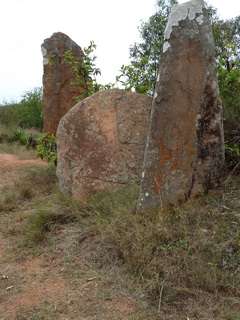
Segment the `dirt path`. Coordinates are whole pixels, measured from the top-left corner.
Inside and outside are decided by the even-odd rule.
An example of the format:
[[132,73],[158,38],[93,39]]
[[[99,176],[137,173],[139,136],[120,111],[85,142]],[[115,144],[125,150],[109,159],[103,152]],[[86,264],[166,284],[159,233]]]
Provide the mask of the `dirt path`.
[[2,190],[1,189],[7,186],[12,185],[18,176],[17,171],[18,169],[23,168],[27,166],[38,166],[47,165],[47,163],[39,159],[20,159],[16,156],[18,155],[3,153],[5,154],[0,154],[0,191]]
[[46,162],[43,161],[39,159],[29,159],[25,160],[19,159],[16,155],[10,154],[0,154],[0,167],[2,171],[5,168],[15,168],[20,166],[33,165],[46,165]]
[[[31,208],[25,204],[23,205],[28,208],[20,212],[19,209],[6,213],[0,210],[0,320],[82,320],[123,320],[132,319],[141,320],[151,319],[143,315],[136,300],[125,288],[121,286],[121,281],[116,283],[115,279],[119,277],[117,268],[106,272],[95,269],[86,258],[89,254],[88,247],[94,250],[94,239],[87,239],[82,250],[77,247],[78,240],[81,235],[81,230],[75,224],[63,226],[57,230],[49,243],[34,247],[29,251],[19,245],[24,234],[24,229],[22,225],[24,221],[24,217]],[[20,168],[28,166],[46,166],[45,162],[35,159],[20,160],[17,156],[10,154],[0,154],[0,193],[4,191],[6,187],[11,188],[12,183],[18,178]]]

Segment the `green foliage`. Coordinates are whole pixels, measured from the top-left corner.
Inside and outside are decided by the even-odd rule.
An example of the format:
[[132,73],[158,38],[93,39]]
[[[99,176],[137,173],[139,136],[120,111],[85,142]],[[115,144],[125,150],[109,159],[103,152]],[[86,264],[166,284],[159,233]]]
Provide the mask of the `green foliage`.
[[0,143],[5,143],[12,144],[17,143],[26,147],[36,149],[37,155],[42,159],[46,160],[50,163],[57,164],[57,148],[56,139],[54,135],[50,134],[42,134],[38,132],[32,132],[32,131],[20,128],[12,128],[8,129],[4,127],[0,127]]
[[[158,11],[150,17],[148,21],[142,24],[139,29],[141,40],[139,43],[135,43],[130,49],[130,64],[122,66],[117,80],[124,88],[129,90],[133,89],[137,92],[152,95],[154,90],[158,69],[159,62],[164,40],[164,32],[171,7],[177,1],[162,0],[158,2]],[[225,118],[230,119],[239,118],[240,114],[240,39],[239,35],[240,31],[240,16],[229,20],[221,20],[217,15],[216,8],[210,7],[208,9],[210,18],[212,22],[214,36],[216,44],[216,53],[218,65],[220,93],[224,104]]]
[[240,276],[237,272],[240,261],[240,254],[239,229],[240,223],[239,216],[234,214],[234,209],[229,213],[220,214],[221,207],[231,205],[223,200],[211,197],[189,203],[183,207],[160,212],[156,210],[137,214],[124,210],[122,206],[112,211],[110,216],[107,214],[103,216],[98,230],[107,243],[113,243],[127,269],[146,285],[146,290],[151,297],[151,301],[159,299],[159,291],[163,282],[165,287],[164,303],[174,303],[179,297],[179,291],[183,293],[199,290],[203,290],[210,293],[214,293],[220,290],[239,296]]
[[24,128],[37,128],[42,129],[42,88],[37,88],[27,92],[23,96],[21,101],[18,103],[12,103],[8,104],[8,103],[0,108],[0,123],[7,126],[12,126]]
[[240,29],[240,16],[233,19],[227,20],[220,20],[214,13],[212,18],[213,26],[213,30],[216,46],[216,53],[218,66],[219,82],[220,91],[224,106],[225,120],[233,122],[240,117],[240,39],[239,35]]
[[54,135],[52,134],[44,134],[38,139],[37,144],[37,155],[42,159],[44,159],[51,163],[57,164],[57,148],[56,139]]
[[19,108],[18,110],[19,104],[17,103],[6,103],[0,107],[0,122],[1,126],[12,127],[17,127],[19,122]]
[[12,141],[13,136],[15,131],[15,128],[12,128],[8,126],[8,127],[4,125],[1,124],[0,127],[0,143],[3,143]]
[[17,128],[13,133],[11,140],[11,142],[18,142],[22,145],[28,145],[29,139],[30,139],[30,135],[27,132],[20,128]]
[[37,128],[41,129],[42,127],[42,88],[38,88],[31,91],[27,92],[23,95],[23,98],[20,103],[21,109],[21,113],[19,109],[19,123],[20,127],[25,128]]
[[218,70],[219,78],[219,85],[223,103],[224,107],[224,114],[226,119],[229,120],[235,121],[240,118],[240,66],[239,68],[235,67],[229,70],[223,66],[219,66]]
[[106,90],[112,88],[113,85],[111,84],[102,85],[97,82],[97,75],[101,75],[101,71],[96,65],[96,57],[94,53],[96,49],[96,45],[92,40],[88,47],[84,48],[83,51],[84,53],[82,61],[77,59],[76,58],[71,50],[67,50],[64,55],[65,62],[71,66],[74,77],[73,85],[80,86],[78,87],[84,89],[82,94],[77,97],[77,101],[81,100],[101,90]]
[[141,42],[137,43],[130,47],[130,64],[121,66],[120,74],[117,78],[117,80],[125,89],[129,90],[133,89],[137,92],[152,95],[154,90],[157,76],[159,61],[159,54],[162,50],[164,39],[164,33],[169,13],[172,6],[178,2],[174,0],[160,0],[158,3],[158,11],[154,15],[150,17],[148,21],[142,24],[139,29],[141,38]]
[[213,16],[212,21],[213,27],[213,31],[215,40],[216,48],[216,53],[218,64],[219,66],[224,68],[228,71],[235,67],[240,67],[240,39],[239,35],[240,29],[240,16],[234,18],[229,20],[220,20],[215,13]]
[[40,209],[36,212],[30,216],[28,222],[26,226],[25,235],[26,239],[29,243],[33,242],[37,243],[42,241],[45,239],[48,232],[53,231],[56,226],[60,224],[64,224],[69,223],[69,222],[74,220],[75,218],[65,213],[61,212],[57,212],[53,209],[51,210],[50,208],[46,209],[42,208],[44,209]]

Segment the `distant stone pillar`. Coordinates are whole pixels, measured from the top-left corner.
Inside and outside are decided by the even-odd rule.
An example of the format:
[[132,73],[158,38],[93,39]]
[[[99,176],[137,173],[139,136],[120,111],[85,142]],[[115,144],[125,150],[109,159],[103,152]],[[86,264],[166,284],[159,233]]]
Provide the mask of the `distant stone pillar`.
[[84,94],[86,90],[86,83],[79,72],[83,56],[83,51],[78,45],[65,34],[59,32],[53,34],[51,37],[45,40],[41,47],[43,56],[43,64],[44,68],[43,81],[43,123],[44,121],[43,130],[46,132],[55,134],[60,120],[76,102],[76,98]]
[[193,0],[173,7],[165,32],[165,40],[155,92],[151,114],[149,134],[145,152],[140,195],[138,205],[139,210],[158,206],[163,207],[177,204],[197,195],[201,194],[219,185],[224,161],[224,143],[222,117],[222,105],[220,101],[216,70],[215,53],[215,46],[211,27],[203,0]]

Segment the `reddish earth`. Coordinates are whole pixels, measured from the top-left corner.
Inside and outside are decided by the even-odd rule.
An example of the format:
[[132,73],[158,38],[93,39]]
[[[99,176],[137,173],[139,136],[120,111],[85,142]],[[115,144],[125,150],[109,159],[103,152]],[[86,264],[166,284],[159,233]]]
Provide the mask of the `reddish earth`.
[[47,164],[43,161],[38,159],[29,159],[25,160],[19,159],[16,155],[10,154],[0,154],[0,170],[2,170],[4,168],[10,168],[19,166],[32,165],[42,165]]
[[[105,320],[148,319],[139,317],[139,305],[133,297],[115,281],[116,271],[107,272],[97,270],[87,259],[88,254],[87,249],[81,250],[76,245],[81,234],[78,225],[70,225],[61,226],[59,230],[51,236],[51,241],[29,248],[21,244],[24,234],[24,217],[32,210],[30,202],[6,214],[0,205],[0,320],[24,320],[28,319],[57,320],[90,320],[101,319]],[[33,166],[46,165],[43,161],[34,159],[20,160],[17,156],[8,154],[0,154],[0,187],[3,193],[5,189],[11,190],[20,173],[19,169],[29,165]],[[136,314],[137,318],[131,318]]]

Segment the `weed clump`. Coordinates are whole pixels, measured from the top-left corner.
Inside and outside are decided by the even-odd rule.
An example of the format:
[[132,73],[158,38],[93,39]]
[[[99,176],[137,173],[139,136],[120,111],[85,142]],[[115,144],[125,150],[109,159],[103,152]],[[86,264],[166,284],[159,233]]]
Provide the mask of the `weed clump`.
[[66,213],[48,208],[44,209],[44,208],[38,210],[31,214],[27,222],[25,230],[25,238],[28,243],[38,243],[46,239],[47,233],[54,231],[59,225],[66,224],[74,221],[75,217]]
[[[129,192],[107,194],[96,197],[96,207],[92,206],[92,212],[96,217],[96,227],[101,237],[101,244],[95,255],[95,260],[101,259],[100,264],[105,269],[104,262],[112,260],[112,250],[105,250],[105,248],[114,248],[124,268],[135,277],[136,281],[141,284],[144,292],[153,304],[158,305],[161,299],[161,305],[170,306],[178,309],[181,303],[182,308],[187,308],[187,303],[194,303],[199,306],[200,302],[199,295],[207,296],[211,299],[240,299],[240,223],[239,206],[236,201],[239,197],[239,188],[228,187],[223,197],[214,195],[194,200],[178,208],[171,208],[167,210],[153,210],[136,214],[133,209],[135,205],[136,193],[129,197]],[[219,314],[227,310],[219,307]],[[103,249],[105,257],[101,254]]]

